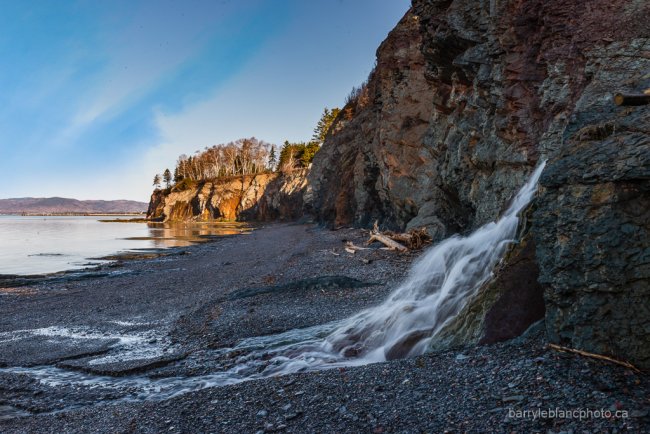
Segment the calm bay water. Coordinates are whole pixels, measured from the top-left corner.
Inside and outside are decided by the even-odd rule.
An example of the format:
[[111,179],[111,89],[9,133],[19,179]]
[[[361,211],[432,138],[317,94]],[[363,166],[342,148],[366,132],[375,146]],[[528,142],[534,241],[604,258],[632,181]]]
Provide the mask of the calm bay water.
[[240,223],[180,223],[176,224],[100,222],[101,219],[130,219],[134,216],[115,217],[81,216],[0,216],[0,274],[41,274],[81,268],[103,262],[91,259],[117,253],[143,249],[185,246],[202,240],[201,236],[238,234],[249,227]]

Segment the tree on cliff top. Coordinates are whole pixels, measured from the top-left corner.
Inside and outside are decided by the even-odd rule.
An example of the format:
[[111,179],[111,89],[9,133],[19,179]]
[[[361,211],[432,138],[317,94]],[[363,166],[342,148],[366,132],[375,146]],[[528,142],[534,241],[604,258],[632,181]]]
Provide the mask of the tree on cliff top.
[[270,151],[269,156],[269,160],[268,164],[269,166],[269,170],[274,171],[275,171],[277,165],[277,161],[276,150],[275,145],[272,145]]
[[169,169],[168,168],[164,171],[163,175],[163,179],[165,183],[167,188],[169,188],[171,185],[172,179],[172,175]]
[[290,143],[289,141],[285,141],[280,153],[278,164],[278,170],[285,173],[293,171],[294,169],[305,168],[309,167],[316,153],[320,147],[317,142],[308,142]]
[[183,155],[179,156],[173,175],[167,168],[163,175],[163,179],[169,189],[173,182],[179,185],[181,182],[202,181],[226,176],[249,175],[272,171],[290,172],[298,168],[307,168],[312,162],[316,154],[340,112],[339,108],[328,109],[326,106],[314,131],[312,141],[306,142],[290,143],[286,141],[277,157],[275,146],[254,138],[243,138],[236,141],[204,148],[204,152],[198,151],[192,156]]
[[201,181],[226,176],[262,174],[268,170],[270,144],[252,137],[250,138],[243,138],[233,142],[206,147],[204,151],[198,151],[192,156],[180,155],[174,173],[174,180],[177,184],[184,180],[195,181]]
[[161,183],[161,178],[160,174],[156,174],[154,177],[153,181],[153,185],[155,188],[159,188]]
[[331,110],[326,107],[323,112],[320,119],[317,124],[312,137],[312,141],[322,145],[334,121],[339,114],[341,109],[335,107]]

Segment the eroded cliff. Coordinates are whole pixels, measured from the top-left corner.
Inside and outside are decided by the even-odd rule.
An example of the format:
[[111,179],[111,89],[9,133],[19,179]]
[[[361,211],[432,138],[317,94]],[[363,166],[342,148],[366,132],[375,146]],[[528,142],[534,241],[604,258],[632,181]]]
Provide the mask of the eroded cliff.
[[[412,8],[377,50],[377,65],[362,96],[346,107],[315,161],[309,179],[313,189],[313,206],[321,219],[336,225],[352,223],[363,224],[377,218],[387,226],[410,227],[426,224],[439,239],[451,233],[466,231],[495,218],[541,156],[550,157],[562,149],[572,131],[567,129],[573,116],[583,116],[571,126],[579,129],[589,120],[575,110],[577,102],[608,99],[614,90],[637,88],[634,77],[640,65],[614,71],[610,62],[635,56],[643,58],[643,37],[649,36],[645,17],[649,8],[644,2],[614,1],[451,1],[415,0]],[[609,86],[596,89],[593,81],[606,81]]]
[[306,182],[305,171],[297,171],[290,174],[272,173],[221,178],[210,181],[198,182],[182,188],[176,187],[166,190],[157,190],[152,194],[147,217],[159,221],[177,221],[246,220],[264,221],[273,220],[291,220],[302,216],[302,197]]
[[[549,160],[526,237],[529,249],[511,254],[500,276],[467,306],[470,320],[453,325],[464,342],[491,341],[516,335],[527,324],[503,325],[504,312],[524,307],[521,316],[529,323],[541,315],[538,302],[544,297],[547,333],[552,342],[612,355],[650,367],[650,302],[648,190],[650,175],[649,106],[623,108],[613,105],[612,96],[616,91],[639,92],[650,87],[650,4],[637,0],[541,1],[413,0],[413,6],[377,51],[377,66],[359,96],[346,106],[316,157],[309,178],[311,186],[307,202],[319,219],[334,226],[350,224],[366,225],[377,218],[385,227],[405,228],[426,225],[435,239],[469,231],[495,218],[541,159]],[[532,285],[517,272],[509,271],[523,257],[525,275],[539,276],[539,284]],[[524,311],[529,305],[537,309],[533,316]]]

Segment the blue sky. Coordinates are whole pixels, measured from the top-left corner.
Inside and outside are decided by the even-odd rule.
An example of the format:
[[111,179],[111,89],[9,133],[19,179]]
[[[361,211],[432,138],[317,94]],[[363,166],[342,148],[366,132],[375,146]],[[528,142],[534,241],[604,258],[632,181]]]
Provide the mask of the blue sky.
[[62,196],[83,199],[128,199],[148,201],[154,174],[174,165],[179,154],[189,154],[210,145],[252,136],[274,143],[308,139],[324,107],[341,106],[351,87],[364,81],[374,64],[376,48],[409,7],[409,0],[180,0],[77,0],[0,0],[0,171],[4,180],[0,185],[0,198]]

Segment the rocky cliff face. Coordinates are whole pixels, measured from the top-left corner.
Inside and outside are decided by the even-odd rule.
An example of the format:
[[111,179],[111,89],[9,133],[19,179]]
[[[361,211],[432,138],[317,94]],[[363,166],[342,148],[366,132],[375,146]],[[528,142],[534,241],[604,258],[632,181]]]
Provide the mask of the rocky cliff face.
[[647,4],[639,1],[525,1],[413,0],[413,6],[377,51],[377,65],[368,82],[364,97],[347,107],[316,158],[309,179],[313,189],[313,206],[321,219],[336,225],[354,223],[363,225],[376,218],[388,226],[406,227],[426,224],[437,237],[474,228],[494,218],[542,156],[551,156],[564,146],[568,133],[566,129],[579,101],[589,98],[607,99],[614,89],[634,87],[628,69],[608,78],[615,88],[585,91],[609,61],[643,51],[641,47],[626,49],[631,44],[644,44],[638,36],[647,36]]
[[232,177],[197,183],[195,186],[181,190],[157,190],[152,195],[147,216],[152,219],[162,221],[195,220],[199,221],[220,220],[254,220],[259,221],[296,219],[302,215],[302,197],[306,182],[305,172],[299,171],[292,174],[281,175],[276,173]]
[[[603,107],[596,119],[573,135],[561,154],[551,162],[541,180],[542,189],[535,214],[535,237],[538,245],[537,254],[541,273],[540,282],[546,286],[547,330],[552,341],[598,353],[612,354],[621,359],[629,359],[641,366],[650,367],[650,111],[647,107],[622,110],[608,110]],[[637,61],[640,71],[650,71],[650,57]],[[646,53],[650,55],[650,45],[646,45]]]
[[[437,240],[456,232],[467,232],[495,218],[541,158],[549,160],[529,232],[534,249],[524,254],[542,286],[529,299],[538,300],[543,290],[550,340],[627,359],[650,367],[648,244],[649,112],[648,106],[629,109],[613,106],[612,93],[619,91],[640,91],[650,87],[650,4],[640,0],[484,0],[413,0],[412,8],[377,50],[377,66],[360,96],[345,108],[315,159],[310,176],[309,206],[321,220],[333,225],[355,224],[366,225],[376,218],[387,227],[408,228],[425,224]],[[509,280],[488,297],[479,297],[467,308],[482,320],[470,327],[474,341],[504,334],[492,320],[504,317],[490,312],[507,311],[517,287]]]

